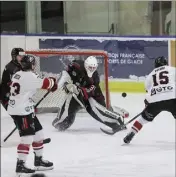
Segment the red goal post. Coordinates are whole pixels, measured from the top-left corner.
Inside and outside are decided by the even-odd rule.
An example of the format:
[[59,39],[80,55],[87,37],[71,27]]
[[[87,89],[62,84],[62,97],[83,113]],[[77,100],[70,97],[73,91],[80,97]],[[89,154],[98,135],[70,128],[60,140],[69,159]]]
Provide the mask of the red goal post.
[[[43,49],[41,50],[27,50],[26,49],[25,54],[30,54],[36,56],[37,56],[38,60],[39,60],[38,65],[40,65],[41,60],[45,59],[45,58],[49,59],[51,57],[58,56],[58,57],[62,56],[66,57],[67,56],[73,56],[74,59],[74,57],[83,56],[90,56],[101,57],[104,61],[103,60],[104,74],[104,86],[105,90],[104,94],[106,99],[106,104],[109,109],[110,105],[110,98],[108,82],[108,54],[106,51],[100,50],[83,49],[77,50],[79,49]],[[40,75],[40,66],[38,66],[38,70],[36,70]],[[62,60],[62,58],[61,58],[58,60]],[[52,58],[51,61],[52,63]],[[54,66],[54,63],[53,64]],[[64,71],[64,68],[63,69]]]

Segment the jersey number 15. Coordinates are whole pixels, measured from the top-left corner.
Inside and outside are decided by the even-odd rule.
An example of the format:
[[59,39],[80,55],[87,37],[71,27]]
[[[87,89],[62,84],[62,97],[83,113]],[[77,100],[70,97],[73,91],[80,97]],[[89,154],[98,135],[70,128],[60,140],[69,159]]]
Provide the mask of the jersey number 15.
[[169,72],[167,71],[163,71],[159,73],[159,77],[157,81],[157,74],[152,75],[153,79],[153,85],[154,87],[159,85],[168,84],[169,82],[169,77],[168,76]]

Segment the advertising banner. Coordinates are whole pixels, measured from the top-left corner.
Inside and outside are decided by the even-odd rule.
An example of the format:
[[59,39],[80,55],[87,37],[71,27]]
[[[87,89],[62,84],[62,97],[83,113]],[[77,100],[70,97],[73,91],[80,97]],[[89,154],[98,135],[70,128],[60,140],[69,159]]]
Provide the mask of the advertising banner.
[[[159,56],[164,56],[168,58],[168,40],[162,41],[147,41],[143,39],[137,40],[116,40],[82,39],[45,39],[41,38],[43,39],[39,39],[39,49],[84,49],[103,50],[108,52],[109,59],[108,64],[109,62],[109,77],[112,79],[121,79],[138,80],[143,78],[151,72],[154,67],[153,63],[155,58]],[[55,72],[57,73],[63,70],[63,66],[75,57],[71,56],[64,57],[62,56],[55,56],[50,60],[41,60],[41,64],[40,69],[46,72]],[[98,57],[100,65],[103,65],[103,61]],[[103,71],[101,69],[104,67],[99,67],[100,69],[100,75]]]

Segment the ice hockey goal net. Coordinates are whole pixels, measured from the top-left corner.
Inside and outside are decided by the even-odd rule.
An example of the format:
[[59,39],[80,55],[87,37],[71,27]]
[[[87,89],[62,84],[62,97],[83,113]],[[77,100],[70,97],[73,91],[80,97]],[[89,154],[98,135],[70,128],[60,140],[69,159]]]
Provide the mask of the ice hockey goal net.
[[[37,60],[36,68],[35,69],[38,74],[45,77],[52,76],[56,77],[58,80],[60,76],[60,74],[71,61],[80,59],[84,60],[89,56],[95,56],[97,59],[99,64],[98,67],[98,72],[100,76],[100,85],[102,89],[105,96],[107,108],[110,104],[108,82],[108,57],[107,52],[99,50],[73,50],[69,49],[65,50],[61,50],[57,49],[55,50],[51,49],[53,50],[41,50],[25,51],[26,54],[31,54],[36,56]],[[53,93],[51,93],[41,102],[37,108],[38,112],[38,113],[45,112],[57,112],[59,107],[60,107],[62,100],[62,95],[63,91],[62,90],[58,90]],[[45,95],[46,91],[39,89],[33,98],[36,103]]]

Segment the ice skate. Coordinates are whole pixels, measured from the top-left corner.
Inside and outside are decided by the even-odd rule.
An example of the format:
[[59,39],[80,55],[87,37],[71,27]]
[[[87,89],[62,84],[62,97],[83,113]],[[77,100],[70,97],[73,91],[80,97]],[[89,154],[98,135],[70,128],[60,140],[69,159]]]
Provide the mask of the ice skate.
[[53,163],[49,161],[45,160],[43,160],[42,156],[39,157],[35,155],[34,164],[36,172],[37,171],[41,171],[52,170],[53,168]]
[[133,138],[135,134],[134,132],[131,132],[128,134],[127,135],[124,139],[124,143],[129,144]]
[[17,161],[16,170],[17,177],[28,176],[27,174],[29,174],[29,175],[36,172],[34,171],[36,170],[28,168],[25,166],[25,162],[21,160],[18,159]]

